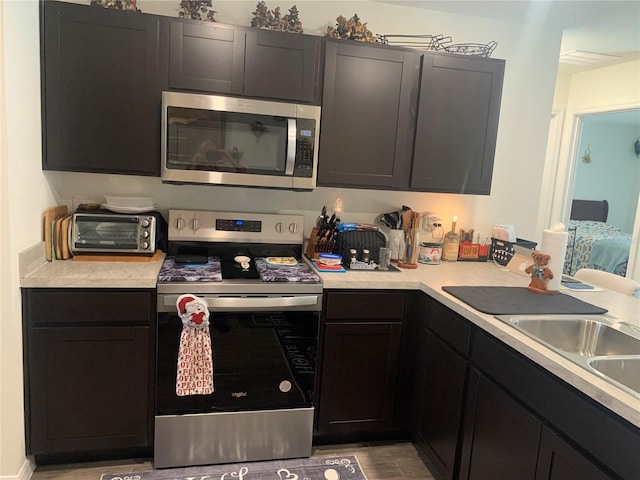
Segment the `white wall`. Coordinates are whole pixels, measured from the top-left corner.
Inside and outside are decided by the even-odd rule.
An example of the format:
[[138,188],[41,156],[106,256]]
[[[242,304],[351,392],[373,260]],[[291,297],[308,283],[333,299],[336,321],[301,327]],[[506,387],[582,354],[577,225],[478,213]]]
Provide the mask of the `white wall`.
[[1,2],[2,16],[2,89],[3,107],[0,122],[2,126],[0,184],[1,225],[0,270],[2,282],[0,305],[1,310],[0,331],[0,478],[28,478],[29,465],[25,460],[23,425],[21,304],[19,292],[18,253],[38,242],[41,236],[41,212],[55,203],[50,188],[41,170],[39,63],[38,9],[36,0]]
[[633,150],[633,144],[640,134],[638,126],[599,122],[597,116],[586,118],[583,122],[578,153],[581,158],[586,149],[590,150],[591,163],[586,163],[580,160],[577,163],[573,199],[609,200],[609,213],[607,222],[631,234],[636,214],[636,204],[640,190],[640,162]]
[[[415,210],[436,212],[446,219],[458,214],[460,227],[488,233],[494,223],[513,223],[520,237],[535,239],[538,235],[535,223],[549,121],[561,34],[560,30],[531,22],[525,27],[518,24],[417,9],[374,2],[302,1],[298,5],[305,33],[321,35],[339,14],[349,17],[356,12],[374,33],[439,34],[451,35],[456,43],[471,42],[484,43],[494,40],[499,43],[493,57],[507,59],[491,196],[406,193],[321,188],[309,193],[204,186],[186,187],[161,184],[160,179],[134,178],[123,176],[85,175],[50,172],[45,174],[59,201],[69,204],[74,193],[94,193],[97,201],[104,201],[103,194],[126,193],[151,194],[162,211],[170,207],[232,210],[293,211],[307,215],[307,234],[322,205],[331,206],[338,195],[345,200],[345,211],[342,220],[371,222],[377,214],[408,205]],[[214,5],[221,22],[249,25],[256,1],[215,1]],[[176,16],[178,2],[159,2],[138,0],[138,6],[143,12]],[[518,192],[517,198],[513,198],[514,190]]]
[[[161,209],[188,208],[304,213],[310,224],[324,204],[330,206],[338,195],[345,200],[344,221],[372,221],[377,214],[408,205],[416,210],[437,212],[446,220],[455,214],[461,217],[457,226],[485,233],[495,223],[513,223],[520,237],[539,240],[541,236],[535,226],[561,36],[559,29],[533,18],[523,25],[370,2],[297,1],[306,33],[319,34],[341,14],[348,17],[357,12],[375,34],[450,34],[456,43],[498,41],[493,57],[507,59],[491,196],[405,193],[323,188],[307,193],[239,188],[164,185],[156,178],[52,172],[42,172],[40,150],[38,13],[36,0],[3,2],[3,34],[6,114],[2,118],[6,134],[2,140],[3,162],[1,172],[0,194],[2,218],[2,310],[0,356],[2,363],[0,421],[0,478],[18,478],[25,466],[23,428],[21,362],[21,324],[17,254],[41,240],[41,212],[57,203],[71,204],[71,196],[77,193],[90,194],[100,201],[104,194],[151,194]],[[220,22],[248,25],[256,1],[214,1]],[[139,0],[138,5],[144,12],[176,15],[178,1],[156,2]]]

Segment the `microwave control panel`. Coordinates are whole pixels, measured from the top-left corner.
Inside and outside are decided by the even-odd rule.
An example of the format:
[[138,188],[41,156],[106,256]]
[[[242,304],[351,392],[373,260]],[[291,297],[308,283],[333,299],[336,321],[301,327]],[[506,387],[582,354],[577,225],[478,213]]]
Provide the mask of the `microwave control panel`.
[[294,172],[294,176],[303,177],[312,177],[313,172],[314,146],[316,131],[315,120],[309,119],[297,118],[297,125],[296,152],[296,158]]

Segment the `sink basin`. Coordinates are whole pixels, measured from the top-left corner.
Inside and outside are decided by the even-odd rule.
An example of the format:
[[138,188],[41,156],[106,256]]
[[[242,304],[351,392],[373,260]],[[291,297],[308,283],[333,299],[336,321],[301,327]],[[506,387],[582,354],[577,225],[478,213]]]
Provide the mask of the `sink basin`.
[[601,377],[616,386],[640,398],[640,328],[606,315],[498,315],[496,317],[544,345],[583,368]]
[[518,318],[511,322],[515,327],[552,346],[567,352],[587,356],[620,355],[640,355],[640,339],[623,332],[598,320],[583,318],[551,319],[532,318],[532,319]]
[[630,389],[638,395],[640,392],[640,356],[635,356],[631,357],[614,357],[600,358],[596,357],[588,360],[588,365],[602,376],[613,380]]

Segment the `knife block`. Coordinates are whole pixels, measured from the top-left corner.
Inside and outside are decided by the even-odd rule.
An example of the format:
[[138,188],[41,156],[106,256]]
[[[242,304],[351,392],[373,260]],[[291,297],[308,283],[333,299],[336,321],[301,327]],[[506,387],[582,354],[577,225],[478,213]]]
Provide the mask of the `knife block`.
[[319,253],[322,253],[318,251],[317,252],[319,240],[318,235],[318,227],[313,227],[311,234],[306,247],[305,255],[310,259],[315,259],[319,258]]

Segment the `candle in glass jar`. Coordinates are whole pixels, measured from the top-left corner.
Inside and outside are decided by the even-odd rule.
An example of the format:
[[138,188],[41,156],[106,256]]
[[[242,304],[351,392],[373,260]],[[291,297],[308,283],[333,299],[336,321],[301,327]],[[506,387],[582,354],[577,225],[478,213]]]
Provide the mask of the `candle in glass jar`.
[[451,231],[446,234],[444,238],[442,256],[442,261],[457,261],[458,256],[459,242],[459,238],[455,231],[458,217],[454,216],[453,218]]

